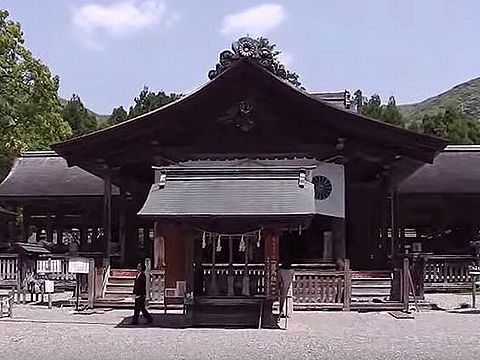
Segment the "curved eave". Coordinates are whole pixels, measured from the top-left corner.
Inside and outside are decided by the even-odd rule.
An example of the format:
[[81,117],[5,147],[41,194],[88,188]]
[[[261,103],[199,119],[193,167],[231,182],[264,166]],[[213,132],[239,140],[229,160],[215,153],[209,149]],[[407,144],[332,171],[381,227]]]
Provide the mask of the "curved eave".
[[[240,74],[246,73],[256,79],[277,88],[294,103],[302,107],[302,111],[308,112],[315,117],[315,121],[319,121],[345,135],[371,142],[379,147],[395,148],[406,153],[410,157],[421,161],[432,162],[435,156],[448,144],[446,140],[413,132],[338,108],[301,90],[284,80],[276,76],[249,59],[245,58],[241,60],[215,78],[188,95],[165,106],[122,123],[102,130],[53,145],[53,149],[64,157],[83,151],[89,152],[95,145],[110,141],[116,141],[120,144],[124,140],[132,137],[141,129],[149,128],[149,125],[173,121],[177,115],[204,98],[208,99],[215,98],[216,94],[222,91],[222,82],[230,81]],[[317,117],[317,113],[323,115]]]

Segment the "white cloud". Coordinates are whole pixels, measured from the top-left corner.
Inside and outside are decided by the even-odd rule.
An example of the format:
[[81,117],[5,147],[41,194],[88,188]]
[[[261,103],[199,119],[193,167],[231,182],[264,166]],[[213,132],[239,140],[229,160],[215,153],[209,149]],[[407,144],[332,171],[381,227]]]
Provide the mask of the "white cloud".
[[222,26],[220,32],[225,35],[249,35],[254,37],[263,36],[273,29],[280,25],[286,19],[286,13],[282,5],[268,3],[246,9],[246,10],[234,14],[226,15],[223,19]]
[[73,9],[72,14],[72,22],[82,40],[88,45],[94,48],[101,48],[101,40],[107,37],[114,37],[119,38],[124,37],[134,32],[157,26],[171,27],[179,18],[179,14],[171,13],[164,2],[153,0],[124,0],[114,2],[107,4],[89,3]]

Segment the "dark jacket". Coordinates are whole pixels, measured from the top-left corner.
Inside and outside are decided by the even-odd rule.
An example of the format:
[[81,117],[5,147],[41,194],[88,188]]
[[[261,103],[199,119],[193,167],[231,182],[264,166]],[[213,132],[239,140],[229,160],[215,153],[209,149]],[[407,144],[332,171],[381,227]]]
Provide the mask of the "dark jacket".
[[142,272],[136,277],[133,290],[133,294],[137,296],[146,296],[146,277],[145,273]]

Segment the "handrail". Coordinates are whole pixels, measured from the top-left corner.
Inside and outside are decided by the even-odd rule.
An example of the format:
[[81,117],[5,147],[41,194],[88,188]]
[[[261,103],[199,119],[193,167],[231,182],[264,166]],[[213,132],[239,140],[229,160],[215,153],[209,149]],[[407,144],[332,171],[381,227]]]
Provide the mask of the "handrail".
[[427,260],[445,260],[454,261],[471,260],[473,261],[477,259],[477,257],[472,255],[463,255],[443,254],[429,254],[422,256]]
[[102,298],[104,298],[106,293],[106,290],[110,274],[111,270],[111,265],[108,265],[108,266],[104,275],[102,285]]

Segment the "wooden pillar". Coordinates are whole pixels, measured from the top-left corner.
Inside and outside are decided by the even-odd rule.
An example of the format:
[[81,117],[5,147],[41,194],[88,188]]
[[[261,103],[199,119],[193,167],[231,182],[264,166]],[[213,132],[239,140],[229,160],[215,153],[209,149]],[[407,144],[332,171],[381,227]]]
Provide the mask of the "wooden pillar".
[[26,242],[27,242],[30,234],[29,233],[30,218],[30,214],[29,210],[27,206],[24,206],[23,209],[23,228],[22,226],[23,234],[22,233],[23,241]]
[[395,255],[398,242],[398,220],[397,222],[398,216],[398,193],[396,189],[392,189],[390,193],[390,218],[391,228],[390,251],[390,257],[392,260]]
[[242,282],[242,295],[246,296],[250,296],[250,282],[248,268],[249,259],[248,256],[250,252],[250,247],[251,245],[249,237],[245,237],[244,239],[245,243],[245,252],[244,257],[245,261],[244,266],[244,270]]
[[266,230],[263,237],[265,244],[265,294],[267,298],[274,299],[278,296],[279,290],[278,268],[279,258],[279,234],[274,230]]
[[189,293],[193,292],[194,286],[194,260],[195,254],[194,256],[195,249],[194,251],[196,240],[189,228],[187,236],[185,238],[185,253],[186,279],[185,277],[186,283],[186,292]]
[[157,270],[161,269],[165,269],[165,240],[160,221],[155,221],[154,226],[154,241],[153,268]]
[[126,258],[126,244],[127,240],[126,221],[126,200],[124,200],[122,195],[122,199],[120,200],[119,219],[119,231],[120,253],[120,263],[124,266],[125,266]]
[[147,305],[150,300],[151,296],[150,297],[151,291],[151,269],[152,271],[151,259],[147,257],[145,260],[145,265],[146,271],[145,269],[146,281],[146,297]]
[[89,259],[89,263],[88,284],[88,304],[89,308],[94,308],[95,292],[96,285],[95,280],[95,273],[96,275],[95,263],[94,259]]
[[227,281],[227,295],[230,296],[234,296],[234,278],[235,280],[233,261],[233,237],[229,235],[228,247],[229,245],[229,267]]
[[404,307],[404,311],[408,312],[409,308],[409,296],[410,292],[409,281],[409,262],[408,258],[405,257],[403,260],[402,282],[402,298]]
[[388,254],[390,254],[390,245],[388,239],[388,230],[390,219],[389,195],[390,189],[390,175],[388,171],[384,170],[381,176],[380,201],[381,217],[381,241],[379,245],[380,249],[377,249],[378,256],[374,265],[383,267],[387,265]]
[[46,241],[50,243],[52,242],[53,235],[52,234],[52,215],[51,213],[47,213],[46,218]]
[[346,256],[346,239],[345,222],[345,218],[332,218],[332,230],[334,243],[333,248],[334,246],[334,256],[336,261],[340,260],[344,260]]
[[218,293],[217,281],[216,274],[216,269],[215,265],[216,261],[216,248],[217,244],[216,243],[218,239],[214,237],[212,240],[212,257],[211,278],[211,282],[210,287],[211,291],[211,295],[217,295]]
[[112,231],[111,227],[112,219],[112,191],[111,172],[107,171],[104,175],[104,185],[103,208],[103,218],[104,248],[104,253],[108,259],[110,255],[110,246],[112,238]]
[[88,218],[87,214],[83,211],[81,219],[80,232],[80,239],[79,250],[82,251],[86,251],[87,247],[88,247],[87,242],[88,222]]
[[350,267],[350,262],[348,259],[344,259],[344,298],[343,311],[349,311],[350,309],[351,302],[352,288],[352,273]]

